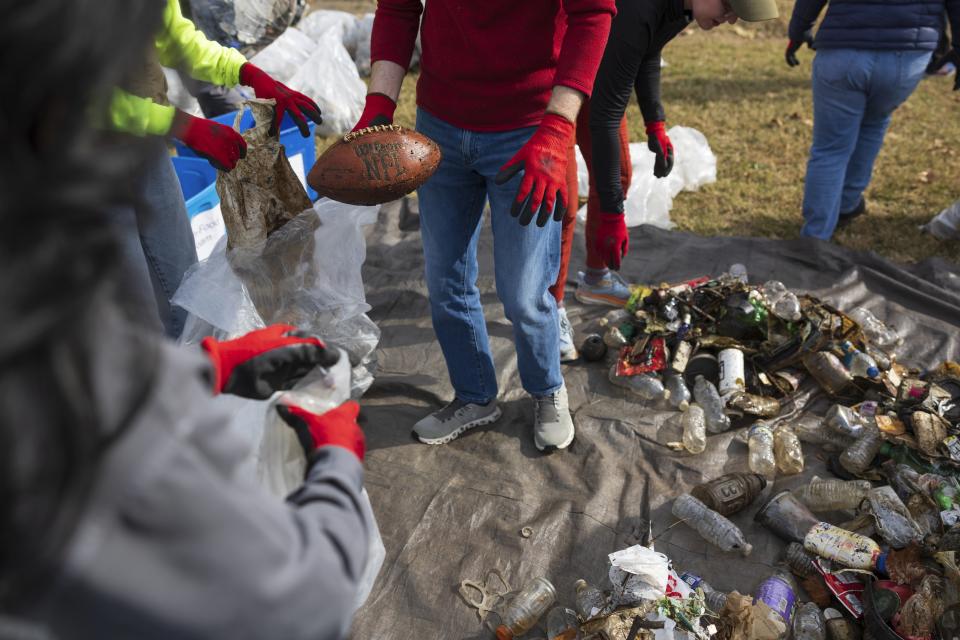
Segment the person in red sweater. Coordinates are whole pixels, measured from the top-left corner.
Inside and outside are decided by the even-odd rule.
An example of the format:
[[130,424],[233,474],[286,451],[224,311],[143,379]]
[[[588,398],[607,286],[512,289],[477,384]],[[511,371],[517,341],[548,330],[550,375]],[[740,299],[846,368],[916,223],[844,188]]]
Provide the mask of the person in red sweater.
[[[476,250],[484,206],[489,200],[493,230],[497,293],[514,328],[518,369],[523,387],[534,399],[534,442],[540,450],[564,449],[574,440],[574,428],[560,366],[557,303],[548,290],[557,278],[560,264],[560,222],[571,203],[567,187],[568,155],[574,139],[574,124],[583,99],[590,93],[615,10],[615,0],[492,0],[480,3],[451,0],[431,0],[420,28],[422,56],[417,92],[417,129],[437,142],[444,156],[438,171],[419,191],[421,227],[434,328],[445,357],[455,397],[450,404],[415,424],[414,433],[423,443],[447,443],[469,429],[499,419],[497,380],[478,289]],[[422,10],[420,0],[379,0],[370,44],[373,63],[370,93],[357,128],[392,122],[393,110],[413,49]]]

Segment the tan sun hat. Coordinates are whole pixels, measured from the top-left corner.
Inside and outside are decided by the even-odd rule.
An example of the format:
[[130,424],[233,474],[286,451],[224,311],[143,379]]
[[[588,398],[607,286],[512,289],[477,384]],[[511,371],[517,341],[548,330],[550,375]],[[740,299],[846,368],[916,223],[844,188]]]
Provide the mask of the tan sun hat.
[[776,0],[727,0],[729,4],[738,17],[744,21],[755,22],[764,21],[774,19],[779,16],[779,12]]

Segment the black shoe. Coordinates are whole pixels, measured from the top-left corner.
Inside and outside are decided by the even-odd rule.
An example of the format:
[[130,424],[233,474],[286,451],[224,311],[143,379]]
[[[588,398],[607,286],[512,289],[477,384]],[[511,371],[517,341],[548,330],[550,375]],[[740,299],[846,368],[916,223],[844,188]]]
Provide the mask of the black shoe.
[[837,230],[844,228],[853,222],[856,218],[866,214],[866,208],[865,199],[861,197],[860,201],[853,210],[846,212],[840,214],[836,228]]

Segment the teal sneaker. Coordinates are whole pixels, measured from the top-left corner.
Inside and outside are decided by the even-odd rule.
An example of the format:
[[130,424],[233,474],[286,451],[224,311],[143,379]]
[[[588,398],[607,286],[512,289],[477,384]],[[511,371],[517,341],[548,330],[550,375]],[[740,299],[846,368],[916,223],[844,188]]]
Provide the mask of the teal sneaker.
[[617,272],[609,271],[606,276],[596,284],[588,284],[585,279],[585,272],[578,272],[577,286],[575,294],[576,299],[584,304],[593,305],[604,305],[618,307],[623,307],[628,301],[631,295],[631,288]]
[[574,332],[564,307],[558,307],[559,330],[560,358],[562,363],[571,362],[577,360],[579,356],[574,340]]

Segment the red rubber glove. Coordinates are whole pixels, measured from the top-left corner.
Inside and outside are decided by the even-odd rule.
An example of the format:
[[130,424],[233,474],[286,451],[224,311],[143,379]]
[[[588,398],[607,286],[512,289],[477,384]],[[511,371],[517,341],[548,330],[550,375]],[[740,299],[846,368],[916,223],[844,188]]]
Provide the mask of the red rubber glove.
[[278,135],[279,127],[285,113],[289,113],[303,136],[309,136],[309,129],[305,118],[313,120],[317,124],[322,124],[322,119],[320,109],[314,101],[302,93],[295,91],[275,80],[266,73],[250,63],[246,63],[240,69],[240,83],[253,89],[258,98],[276,100],[275,115],[273,123],[269,131],[270,135]]
[[365,436],[356,421],[361,407],[354,401],[348,401],[340,406],[321,415],[316,415],[296,406],[280,404],[276,407],[279,415],[295,432],[308,458],[319,448],[327,446],[337,446],[352,452],[362,463],[365,453]]
[[622,259],[627,255],[629,248],[629,238],[627,228],[625,224],[625,215],[620,213],[607,213],[599,212],[600,220],[595,232],[594,247],[598,254],[602,256],[609,269],[620,270]]
[[214,393],[229,393],[253,399],[267,399],[276,391],[290,388],[317,366],[330,367],[339,360],[339,350],[328,349],[319,338],[296,331],[293,326],[278,324],[251,332],[239,338],[228,341],[218,341],[211,337],[204,338],[201,344],[213,363],[215,371]]
[[518,218],[521,225],[527,226],[536,214],[538,227],[545,227],[552,211],[554,221],[560,222],[564,217],[568,202],[566,172],[569,149],[574,143],[575,129],[574,124],[558,114],[547,113],[531,138],[508,162],[501,167],[495,179],[497,185],[505,184],[520,172],[524,174],[511,210],[511,215]]
[[654,169],[654,175],[658,178],[663,178],[668,176],[671,172],[674,165],[674,148],[666,132],[664,121],[655,121],[646,124],[646,131],[648,138],[648,146],[649,150],[656,154]]
[[369,93],[366,97],[364,109],[358,121],[351,131],[355,131],[372,126],[379,126],[392,124],[396,106],[396,102],[384,94],[380,93]]
[[247,145],[242,136],[233,129],[213,121],[195,117],[177,109],[170,135],[178,139],[217,169],[226,172],[235,168],[240,159],[246,157]]

